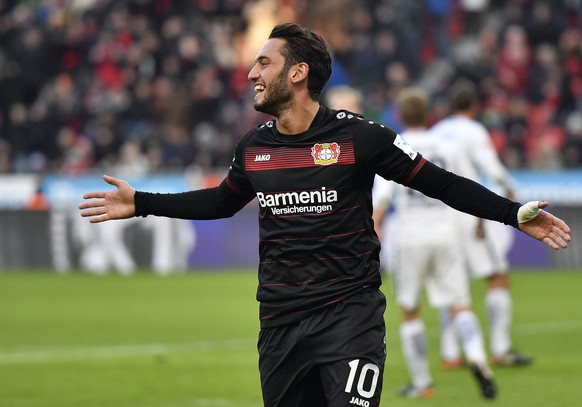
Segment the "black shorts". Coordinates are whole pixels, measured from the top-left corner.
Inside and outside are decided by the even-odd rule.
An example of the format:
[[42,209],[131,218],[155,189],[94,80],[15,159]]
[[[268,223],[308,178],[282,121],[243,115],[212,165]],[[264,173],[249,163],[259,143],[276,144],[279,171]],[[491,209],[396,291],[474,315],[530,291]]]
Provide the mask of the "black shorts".
[[375,407],[379,406],[386,355],[384,314],[386,303],[384,295],[378,289],[363,292],[317,311],[299,322],[278,327],[261,329],[258,343],[261,383],[265,407],[347,407],[360,406]]

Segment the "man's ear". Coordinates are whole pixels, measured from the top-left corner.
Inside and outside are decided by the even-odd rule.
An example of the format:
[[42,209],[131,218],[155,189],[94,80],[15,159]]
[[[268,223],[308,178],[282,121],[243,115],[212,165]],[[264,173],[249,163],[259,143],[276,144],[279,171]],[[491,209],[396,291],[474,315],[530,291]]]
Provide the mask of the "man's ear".
[[302,62],[295,64],[290,70],[290,76],[291,80],[293,83],[297,83],[305,79],[307,79],[307,77],[309,70],[309,66],[306,62]]

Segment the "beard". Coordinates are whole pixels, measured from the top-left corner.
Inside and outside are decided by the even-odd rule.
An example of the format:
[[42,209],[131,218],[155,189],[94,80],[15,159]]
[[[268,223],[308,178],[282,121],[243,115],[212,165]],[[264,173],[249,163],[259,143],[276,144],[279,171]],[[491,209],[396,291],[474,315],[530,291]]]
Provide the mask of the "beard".
[[279,75],[267,88],[265,96],[261,102],[255,101],[254,107],[257,111],[277,117],[285,110],[291,106],[293,97],[291,90],[286,81],[287,71],[282,71]]

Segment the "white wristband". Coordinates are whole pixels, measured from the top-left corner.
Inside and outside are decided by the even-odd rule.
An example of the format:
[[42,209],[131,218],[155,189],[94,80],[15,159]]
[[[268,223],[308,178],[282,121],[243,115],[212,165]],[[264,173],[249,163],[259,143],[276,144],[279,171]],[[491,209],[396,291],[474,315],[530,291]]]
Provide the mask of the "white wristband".
[[529,201],[518,209],[517,219],[519,223],[524,223],[536,218],[542,210],[539,206],[539,201]]

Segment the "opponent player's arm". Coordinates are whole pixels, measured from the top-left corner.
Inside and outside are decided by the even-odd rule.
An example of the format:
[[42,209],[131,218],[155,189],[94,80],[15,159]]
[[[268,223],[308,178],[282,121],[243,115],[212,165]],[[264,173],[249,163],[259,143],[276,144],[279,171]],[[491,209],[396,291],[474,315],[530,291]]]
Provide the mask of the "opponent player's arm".
[[381,238],[383,231],[383,224],[387,216],[388,211],[390,207],[393,188],[394,183],[379,176],[376,176],[372,193],[373,211],[372,218],[374,222],[374,226],[377,236]]
[[254,195],[246,194],[236,191],[228,185],[227,178],[220,185],[216,187],[180,193],[165,193],[165,194],[136,191],[135,196],[135,216],[140,216],[144,217],[148,215],[162,216],[174,218],[198,220],[203,220],[224,218],[231,217],[240,210],[254,198]]
[[504,188],[504,195],[510,199],[515,200],[516,196],[516,188],[515,183],[508,171],[499,158],[488,133],[487,133],[485,128],[480,136],[481,141],[471,150],[475,156],[474,158],[478,165],[479,170],[483,172],[492,182]]

